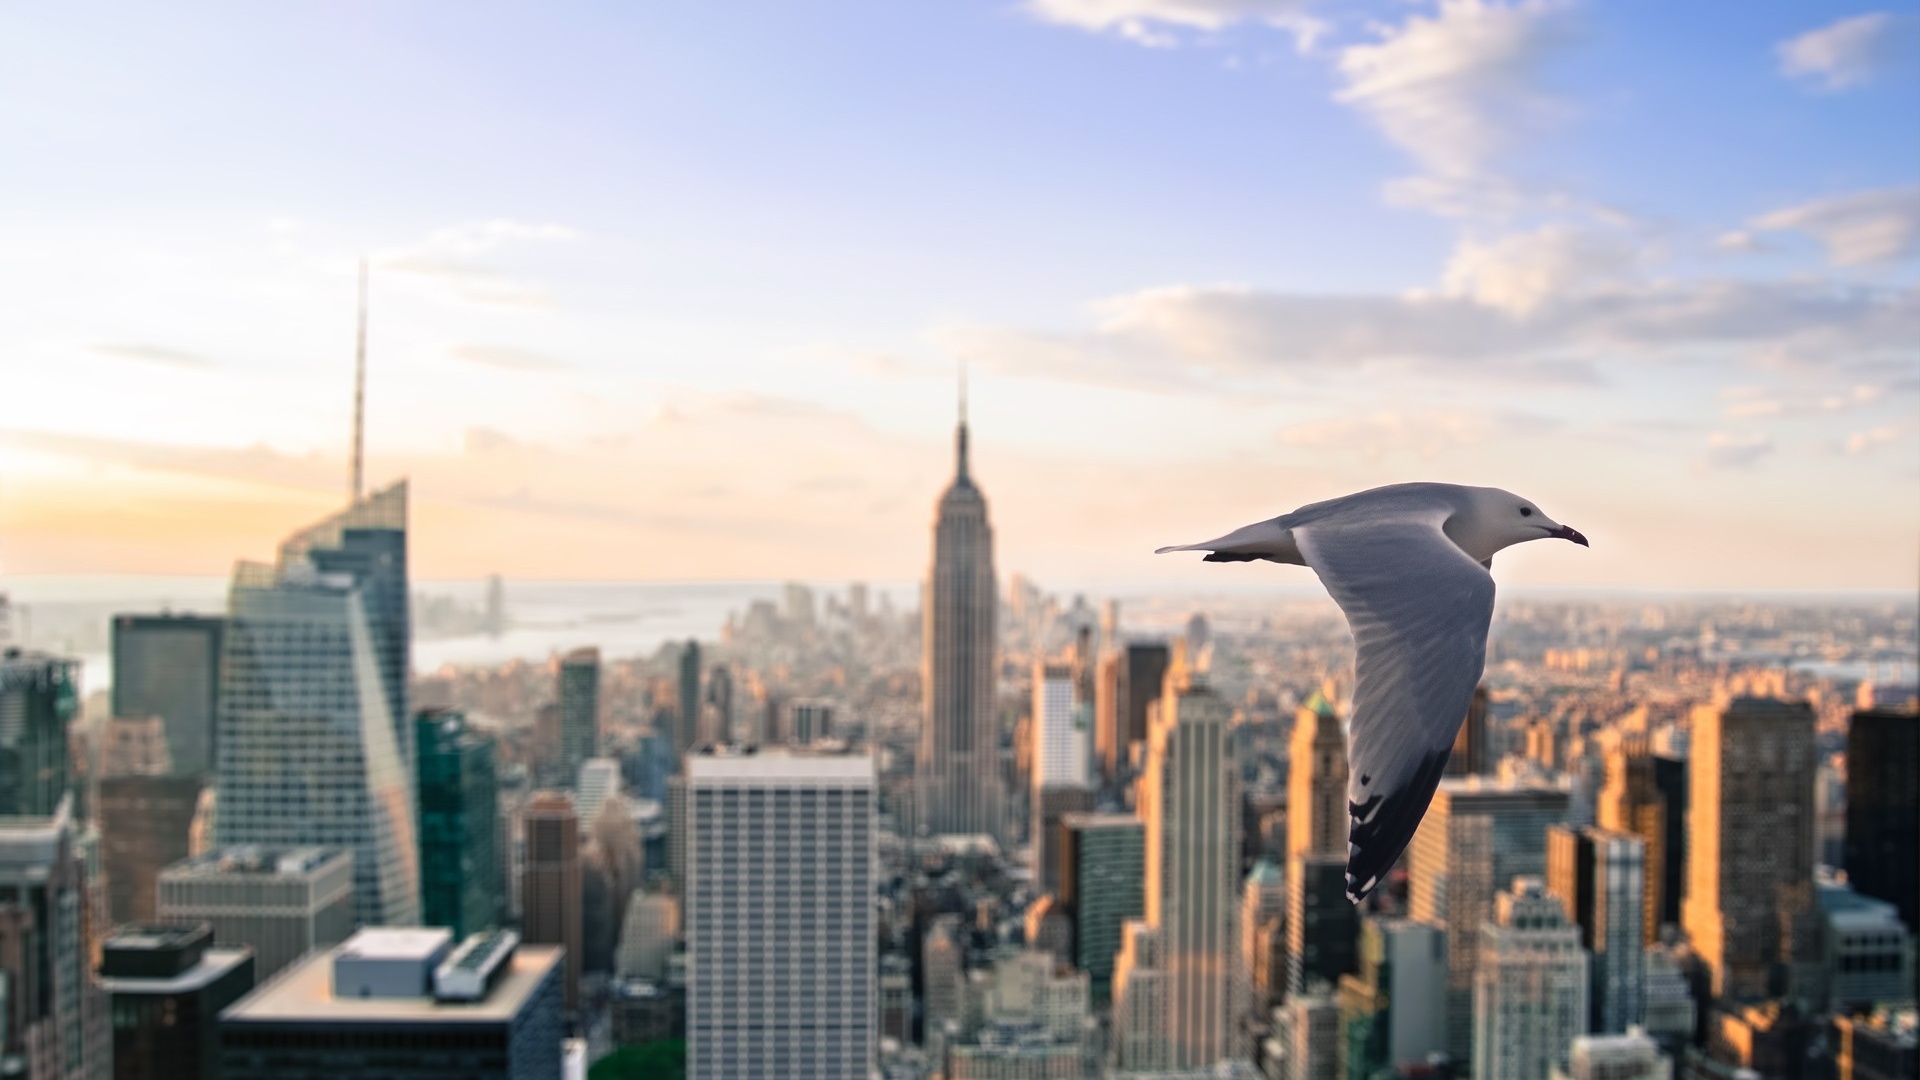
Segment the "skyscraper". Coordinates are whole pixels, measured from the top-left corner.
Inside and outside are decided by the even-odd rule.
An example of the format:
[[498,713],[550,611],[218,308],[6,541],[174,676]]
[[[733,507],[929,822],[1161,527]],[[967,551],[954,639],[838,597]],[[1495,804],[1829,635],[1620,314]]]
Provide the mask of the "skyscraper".
[[233,573],[223,651],[217,746],[218,840],[222,844],[347,848],[354,852],[357,918],[364,925],[413,925],[419,922],[419,863],[412,790],[412,719],[396,724],[392,709],[406,700],[404,688],[411,647],[407,644],[405,554],[406,486],[401,481],[283,543],[277,568],[242,562]]
[[1272,1011],[1274,1025],[1271,1041],[1279,1052],[1281,1080],[1340,1080],[1341,1046],[1340,1019],[1338,1005],[1325,987],[1316,985],[1312,990],[1293,994],[1286,1002]]
[[1290,744],[1287,854],[1289,859],[1305,854],[1336,854],[1345,859],[1349,818],[1347,807],[1348,767],[1345,737],[1334,708],[1318,690],[1297,711]]
[[265,982],[311,950],[336,944],[348,938],[355,926],[353,857],[350,852],[312,848],[279,851],[254,848],[216,849],[164,869],[157,884],[157,920],[169,923],[208,923],[213,929],[215,945],[223,948],[248,947],[253,950],[255,982]]
[[1690,823],[1692,850],[1683,919],[1688,938],[1707,965],[1715,996],[1735,1000],[1763,997],[1777,990],[1781,966],[1808,959],[1817,947],[1810,933],[1793,934],[1796,924],[1803,927],[1813,919],[1814,714],[1805,703],[1743,697],[1695,708],[1692,718],[1690,757]]
[[1920,861],[1915,854],[1920,848],[1920,785],[1913,779],[1920,774],[1920,713],[1912,710],[1874,709],[1857,711],[1851,716],[1847,740],[1847,813],[1844,861],[1850,884],[1860,893],[1895,905],[1900,921],[1920,933]]
[[1360,909],[1347,898],[1347,855],[1308,851],[1289,859],[1287,874],[1287,919],[1286,988],[1290,994],[1305,993],[1314,983],[1336,984],[1343,975],[1356,971]]
[[1123,927],[1122,948],[1115,962],[1112,1019],[1112,1037],[1114,1060],[1122,1072],[1145,1072],[1168,1071],[1176,1067],[1171,1031],[1171,1008],[1172,990],[1162,932],[1144,920],[1128,920]]
[[995,707],[996,599],[992,533],[985,497],[969,475],[968,432],[963,401],[955,436],[956,474],[938,503],[923,615],[923,670],[924,718],[916,765],[919,778],[921,822],[931,834],[986,834],[1001,838],[1005,829],[997,718]]
[[[25,1066],[20,1076],[61,1080],[94,1080],[107,1070],[111,1048],[105,997],[89,978],[92,937],[87,916],[89,889],[81,829],[72,818],[72,795],[62,792],[50,813],[0,818],[0,987],[4,987],[5,1023],[0,1025],[0,1060]],[[0,697],[0,707],[12,706],[21,699]]]
[[207,776],[213,773],[223,618],[186,615],[120,615],[113,618],[111,633],[112,663],[111,705],[113,716],[131,718],[155,716],[162,718],[174,775]]
[[1133,744],[1144,744],[1148,737],[1150,705],[1161,698],[1165,676],[1171,664],[1171,649],[1165,641],[1137,641],[1126,644],[1121,707],[1124,736],[1116,751],[1123,762],[1131,755]]
[[1444,777],[1462,777],[1472,775],[1484,775],[1493,771],[1489,745],[1487,723],[1489,707],[1488,692],[1483,684],[1476,687],[1467,713],[1458,732],[1444,769]]
[[1645,851],[1643,929],[1645,944],[1656,943],[1661,925],[1678,922],[1685,834],[1684,774],[1678,761],[1653,756],[1647,736],[1628,732],[1606,753],[1605,780],[1597,804],[1596,822],[1603,828],[1640,837]]
[[203,785],[197,776],[141,775],[105,775],[100,779],[95,809],[101,832],[101,864],[107,880],[110,919],[113,923],[152,922],[156,916],[156,886],[161,869],[189,856],[191,827]]
[[561,725],[561,766],[564,776],[570,779],[576,775],[583,762],[597,755],[599,736],[600,654],[597,648],[585,647],[572,650],[559,661],[557,675]]
[[425,925],[449,928],[457,940],[497,925],[503,898],[503,878],[498,857],[498,798],[494,740],[469,726],[464,715],[454,709],[433,709],[417,715],[418,785],[422,918]]
[[1588,959],[1581,947],[1578,928],[1568,924],[1560,901],[1547,893],[1538,877],[1517,878],[1511,889],[1497,897],[1495,920],[1482,925],[1478,943],[1479,956],[1474,983],[1473,1080],[1539,1080],[1557,1066],[1564,1066],[1573,1039],[1587,1032]]
[[1548,827],[1546,888],[1563,903],[1570,921],[1579,928],[1582,946],[1591,954],[1588,1031],[1603,1034],[1621,1034],[1644,1020],[1645,948],[1643,926],[1646,868],[1644,843],[1638,836],[1598,828],[1557,825]]
[[1384,1068],[1427,1060],[1431,1054],[1444,1052],[1446,1045],[1446,938],[1441,928],[1407,920],[1364,920],[1359,939],[1359,970],[1341,978],[1338,993],[1349,1076],[1369,1080]]
[[1110,993],[1116,955],[1121,947],[1121,932],[1126,921],[1144,915],[1144,827],[1132,814],[1068,814],[1063,818],[1058,893],[1062,906],[1072,914],[1075,938],[1073,952],[1074,965],[1089,975],[1094,1001],[1105,1004]]
[[1037,660],[1033,669],[1032,713],[1029,729],[1032,740],[1032,822],[1028,839],[1033,852],[1035,875],[1043,891],[1055,891],[1061,880],[1057,850],[1060,843],[1059,826],[1065,814],[1092,811],[1095,794],[1089,780],[1089,747],[1074,666]]
[[1244,1004],[1232,999],[1238,983],[1231,971],[1238,954],[1239,763],[1230,730],[1231,708],[1187,663],[1184,651],[1177,654],[1155,713],[1139,792],[1140,814],[1146,828],[1146,919],[1159,935],[1164,949],[1169,996],[1167,1037],[1174,1068],[1196,1068],[1218,1062],[1232,1055],[1232,1035]]
[[67,733],[78,708],[79,662],[9,646],[0,657],[0,816],[51,817],[70,787],[70,752]]
[[1124,721],[1122,697],[1124,677],[1124,654],[1113,644],[1097,661],[1095,684],[1095,712],[1094,733],[1095,755],[1098,762],[1103,786],[1112,785],[1118,776],[1120,764],[1124,761],[1127,743]]
[[683,757],[702,740],[700,724],[701,710],[701,650],[697,639],[688,639],[681,651],[678,666],[677,700],[679,721],[676,749],[679,757]]
[[254,959],[250,948],[212,948],[212,928],[203,924],[121,925],[105,940],[99,973],[102,989],[110,995],[114,1020],[114,1080],[219,1080],[219,1013],[255,986]]
[[753,754],[705,754],[688,759],[686,775],[692,831],[684,909],[688,960],[688,1080],[865,1080],[875,1066],[877,949],[873,901],[875,846],[876,786],[873,762],[867,755],[810,755],[767,749]]
[[1409,909],[1414,919],[1446,930],[1448,964],[1447,1049],[1457,1062],[1469,1059],[1471,1050],[1474,973],[1480,954],[1480,925],[1494,920],[1494,896],[1517,876],[1541,876],[1546,868],[1546,828],[1565,821],[1569,800],[1566,791],[1517,783],[1496,783],[1472,776],[1443,780],[1410,846]]
[[578,1008],[579,986],[584,954],[581,840],[579,824],[571,797],[562,792],[536,792],[521,811],[527,853],[522,882],[522,933],[527,943],[561,945],[564,949],[565,1006],[569,1012]]

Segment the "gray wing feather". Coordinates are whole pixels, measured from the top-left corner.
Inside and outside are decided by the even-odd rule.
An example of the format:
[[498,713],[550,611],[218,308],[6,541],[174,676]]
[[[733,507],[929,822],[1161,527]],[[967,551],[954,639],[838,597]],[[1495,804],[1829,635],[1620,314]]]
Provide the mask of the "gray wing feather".
[[1408,844],[1429,805],[1482,671],[1495,591],[1491,575],[1446,537],[1441,528],[1455,509],[1448,501],[1409,491],[1406,497],[1295,527],[1300,549],[1347,617],[1356,645],[1356,687],[1349,732],[1350,811],[1349,896],[1357,902],[1376,886]]

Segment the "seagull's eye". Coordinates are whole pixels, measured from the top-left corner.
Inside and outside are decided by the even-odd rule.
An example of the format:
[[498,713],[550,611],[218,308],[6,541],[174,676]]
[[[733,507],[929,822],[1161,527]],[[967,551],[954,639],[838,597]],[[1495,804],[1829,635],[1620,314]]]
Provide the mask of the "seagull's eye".
[[1524,517],[1530,517],[1533,513],[1532,507],[1520,507],[1520,514]]

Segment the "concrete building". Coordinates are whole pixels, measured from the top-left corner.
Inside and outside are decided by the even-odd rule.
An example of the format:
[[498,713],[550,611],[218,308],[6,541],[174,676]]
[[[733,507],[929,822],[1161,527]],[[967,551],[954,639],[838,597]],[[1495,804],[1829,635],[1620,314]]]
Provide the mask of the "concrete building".
[[924,718],[916,765],[920,795],[917,801],[922,827],[933,834],[987,834],[1004,841],[1008,824],[1005,818],[995,687],[997,612],[992,532],[985,498],[969,472],[968,434],[963,401],[955,436],[956,472],[938,505],[923,611],[923,674]]
[[1246,1004],[1233,998],[1241,982],[1233,974],[1239,943],[1237,930],[1240,832],[1239,765],[1230,726],[1231,708],[1186,662],[1184,651],[1177,654],[1155,713],[1139,790],[1140,814],[1146,829],[1146,921],[1160,934],[1168,981],[1168,1030],[1173,1068],[1205,1066],[1232,1057],[1235,1029]]
[[1825,992],[1813,995],[1814,1007],[1849,1013],[1870,1009],[1877,1005],[1911,999],[1914,963],[1914,934],[1900,921],[1894,904],[1858,894],[1848,881],[1825,877],[1816,879],[1816,891],[1821,920],[1820,965]]
[[1498,899],[1495,921],[1482,925],[1474,990],[1473,1080],[1534,1080],[1565,1064],[1572,1039],[1586,1032],[1588,1012],[1588,959],[1580,944],[1580,929],[1567,921],[1561,901],[1547,893],[1540,878],[1518,878]]
[[1288,826],[1287,858],[1291,859],[1304,854],[1337,854],[1345,859],[1349,818],[1347,806],[1348,772],[1346,741],[1338,715],[1324,695],[1317,691],[1296,712],[1289,755],[1287,820]]
[[1813,711],[1804,703],[1745,697],[1696,707],[1691,721],[1689,878],[1682,916],[1688,938],[1708,966],[1715,996],[1737,1001],[1761,999],[1777,987],[1783,972],[1818,960],[1813,893],[1814,770],[1816,765]]
[[1282,1005],[1272,1010],[1273,1031],[1266,1055],[1280,1064],[1279,1073],[1281,1080],[1341,1080],[1341,1031],[1339,1007],[1324,985],[1316,984],[1311,990],[1293,995]]
[[1278,995],[1275,991],[1284,988],[1284,974],[1278,988],[1272,982],[1270,941],[1263,933],[1263,929],[1284,921],[1287,907],[1287,890],[1285,875],[1271,860],[1261,859],[1250,871],[1242,887],[1237,930],[1240,938],[1239,959],[1235,973],[1245,984],[1239,998],[1246,1002],[1249,1016],[1254,1019],[1265,1018]]
[[691,1080],[866,1080],[875,1063],[877,943],[874,892],[876,785],[873,761],[866,754],[810,755],[795,751],[702,752],[686,764],[690,834],[684,911],[688,959],[688,1075]]
[[471,937],[457,946],[445,929],[374,928],[362,930],[340,946],[311,957],[232,1005],[222,1016],[222,1080],[326,1080],[377,1075],[385,1080],[560,1080],[562,1073],[562,956],[559,948],[522,945],[515,933],[502,929]]
[[1621,1034],[1644,1021],[1645,963],[1644,931],[1646,862],[1644,841],[1638,836],[1594,827],[1555,826],[1548,827],[1547,889],[1561,901],[1572,922],[1580,928],[1582,946],[1592,955],[1589,1030],[1599,1034]]
[[263,983],[308,953],[344,941],[355,929],[353,856],[350,852],[320,848],[270,849],[237,847],[216,849],[162,870],[157,883],[157,920],[164,923],[206,923],[212,927],[214,947],[252,949],[255,981]]
[[[152,615],[124,614],[115,616],[111,625],[111,707],[114,718],[159,718],[168,750],[170,775],[206,778],[215,768],[216,728],[224,620],[218,617],[165,614]],[[145,771],[122,770],[122,775],[149,774]]]
[[1126,1074],[1174,1070],[1175,1047],[1172,1038],[1172,989],[1162,932],[1145,920],[1129,920],[1123,927],[1122,949],[1115,963],[1111,1045],[1115,1067]]
[[[166,866],[190,856],[192,824],[204,785],[199,776],[172,776],[163,770],[153,774],[124,774],[110,772],[100,778],[94,807],[102,838],[101,857],[107,887],[109,918],[113,923],[150,922],[156,918],[156,893],[159,874]],[[115,719],[110,728],[122,723]]]
[[406,563],[406,486],[403,482],[355,501],[350,508],[284,541],[275,567],[243,562],[234,569],[223,641],[216,767],[219,807],[216,832],[219,843],[281,848],[316,846],[353,850],[357,920],[363,925],[410,925],[419,922],[419,861],[413,793],[413,722],[405,710],[410,657]]
[[1412,919],[1444,929],[1447,936],[1448,977],[1447,1050],[1457,1062],[1471,1058],[1474,972],[1480,957],[1480,927],[1494,920],[1494,898],[1517,877],[1543,875],[1546,868],[1546,828],[1565,820],[1569,798],[1565,791],[1524,782],[1503,782],[1473,776],[1443,780],[1410,846],[1409,907]]
[[217,1080],[219,1076],[219,1013],[255,987],[252,949],[212,947],[212,927],[202,924],[123,925],[105,939],[99,972],[101,989],[109,996],[113,1023],[113,1080]]
[[680,931],[680,909],[678,901],[670,894],[637,892],[630,897],[622,924],[616,960],[616,971],[619,976],[658,982],[663,980]]
[[[88,917],[92,896],[86,875],[91,837],[72,817],[72,795],[63,793],[48,816],[0,816],[0,990],[0,1058],[29,1080],[101,1080],[107,1074],[112,1050],[105,996],[90,977],[93,936]],[[0,695],[0,705],[16,709],[19,697],[9,701]],[[0,680],[10,674],[0,667]]]
[[1596,805],[1596,824],[1610,831],[1635,835],[1642,841],[1644,856],[1642,931],[1645,945],[1657,943],[1662,925],[1678,925],[1680,898],[1684,887],[1685,821],[1685,763],[1653,755],[1648,735],[1626,732],[1605,755],[1605,780]]
[[1673,1080],[1674,1063],[1642,1029],[1633,1026],[1621,1034],[1577,1036],[1572,1042],[1568,1065],[1563,1069],[1557,1065],[1551,1072],[1551,1080]]
[[1908,1008],[1899,1010],[1883,1009],[1869,1015],[1836,1017],[1833,1026],[1837,1071],[1836,1080],[1908,1080],[1918,1074],[1916,1048],[1920,1041],[1915,1009]]
[[520,811],[526,854],[521,888],[522,906],[522,935],[529,944],[559,945],[563,950],[564,1005],[570,1014],[578,1009],[580,976],[584,957],[581,835],[572,797],[563,792],[545,791],[535,793]]
[[937,1061],[940,1056],[939,1051],[945,1040],[963,1036],[968,1026],[967,981],[959,915],[943,914],[931,919],[922,943],[923,1032],[922,1040]]

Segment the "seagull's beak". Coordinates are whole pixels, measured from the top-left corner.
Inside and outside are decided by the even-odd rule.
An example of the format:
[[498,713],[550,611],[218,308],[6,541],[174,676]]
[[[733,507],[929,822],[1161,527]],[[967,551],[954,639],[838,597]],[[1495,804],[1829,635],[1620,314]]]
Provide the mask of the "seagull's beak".
[[1575,529],[1565,526],[1560,526],[1550,531],[1549,535],[1553,537],[1568,540],[1583,546],[1590,546],[1586,537]]

